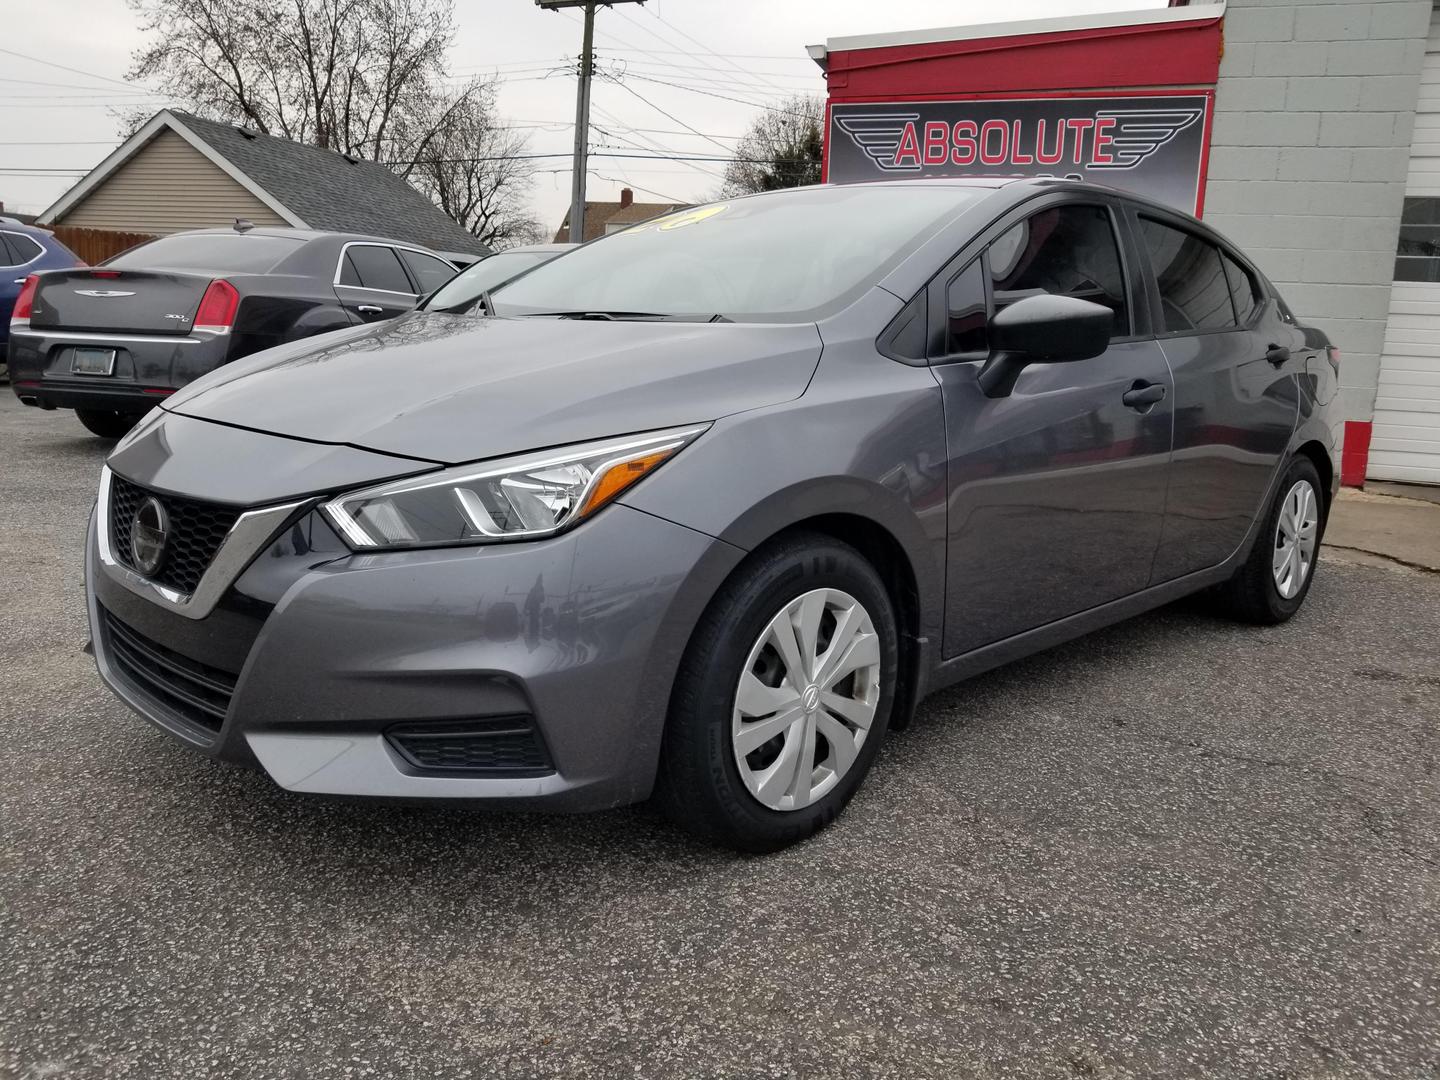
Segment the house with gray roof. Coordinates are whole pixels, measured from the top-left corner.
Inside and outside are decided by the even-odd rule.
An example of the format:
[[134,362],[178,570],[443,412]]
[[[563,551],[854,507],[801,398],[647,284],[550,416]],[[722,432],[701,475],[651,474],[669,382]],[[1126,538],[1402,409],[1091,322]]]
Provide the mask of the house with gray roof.
[[41,224],[161,235],[191,229],[231,225],[237,217],[259,225],[366,234],[414,243],[469,263],[490,250],[396,173],[380,164],[168,109],[158,113],[37,218]]

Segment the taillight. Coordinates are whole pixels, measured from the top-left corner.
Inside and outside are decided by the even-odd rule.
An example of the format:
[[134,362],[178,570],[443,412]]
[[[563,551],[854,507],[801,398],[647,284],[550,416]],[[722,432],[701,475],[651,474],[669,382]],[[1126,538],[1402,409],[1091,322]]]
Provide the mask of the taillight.
[[12,312],[12,321],[29,320],[32,314],[34,304],[34,300],[38,285],[38,275],[31,274],[25,280]]
[[1341,364],[1341,352],[1339,348],[1333,345],[1327,347],[1327,357],[1330,364],[1338,376]]
[[233,325],[239,301],[238,291],[228,282],[222,279],[216,279],[210,283],[201,301],[194,320],[193,329],[221,333],[228,332]]

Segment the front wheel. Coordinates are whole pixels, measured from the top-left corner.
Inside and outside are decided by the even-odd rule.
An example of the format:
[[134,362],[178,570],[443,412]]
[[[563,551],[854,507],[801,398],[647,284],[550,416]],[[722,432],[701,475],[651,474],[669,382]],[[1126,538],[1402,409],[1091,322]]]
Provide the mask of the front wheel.
[[110,410],[76,409],[76,415],[84,427],[92,433],[104,439],[119,439],[129,432],[138,422],[140,414]]
[[1320,478],[1312,461],[1300,456],[1289,462],[1247,561],[1222,590],[1230,613],[1247,622],[1272,625],[1286,621],[1298,611],[1307,596],[1317,567],[1324,527],[1324,503]]
[[875,569],[852,547],[820,535],[796,535],[755,553],[727,582],[697,626],[676,683],[664,744],[657,798],[670,817],[686,829],[716,843],[749,852],[773,851],[805,838],[832,821],[856,791],[871,766],[888,726],[898,667],[898,636],[892,603]]

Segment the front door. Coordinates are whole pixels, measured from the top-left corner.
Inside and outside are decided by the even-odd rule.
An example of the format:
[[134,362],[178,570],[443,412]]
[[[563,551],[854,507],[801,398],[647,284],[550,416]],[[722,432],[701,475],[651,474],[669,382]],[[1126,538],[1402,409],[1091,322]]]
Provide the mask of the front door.
[[[1171,436],[1171,378],[1158,344],[1133,336],[1134,293],[1120,254],[1117,213],[1110,205],[1052,201],[1015,224],[1007,223],[979,257],[932,288],[931,305],[945,310],[942,354],[934,368],[942,387],[947,425],[949,493],[945,654],[949,658],[1145,589],[1162,527]],[[987,354],[986,325],[995,312],[1013,301],[1042,292],[1074,296],[1107,306],[1116,314],[1111,347],[1099,357],[1077,362],[1031,365],[1022,372],[1011,394],[987,399],[975,378]]]

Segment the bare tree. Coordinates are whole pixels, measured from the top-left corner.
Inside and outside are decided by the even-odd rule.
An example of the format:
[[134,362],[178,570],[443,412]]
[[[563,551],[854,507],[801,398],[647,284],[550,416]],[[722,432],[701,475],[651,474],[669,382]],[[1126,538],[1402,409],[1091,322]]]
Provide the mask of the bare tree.
[[754,120],[735,148],[734,158],[725,168],[722,196],[728,196],[773,190],[820,182],[823,145],[824,103],[818,95],[796,94],[766,109]]
[[411,183],[431,197],[445,212],[483,242],[496,248],[543,240],[546,231],[530,212],[528,204],[534,178],[530,161],[524,158],[527,138],[493,121],[494,86],[476,82],[454,93],[452,100],[436,103],[449,115],[416,155],[408,177]]
[[[148,81],[175,102],[199,115],[391,165],[481,239],[528,236],[529,218],[524,206],[531,170],[524,158],[525,139],[495,125],[493,85],[477,80],[454,90],[446,75],[446,52],[454,36],[452,0],[126,0],[142,21],[148,43],[134,54],[130,78]],[[132,130],[145,119],[132,114],[124,119]]]

